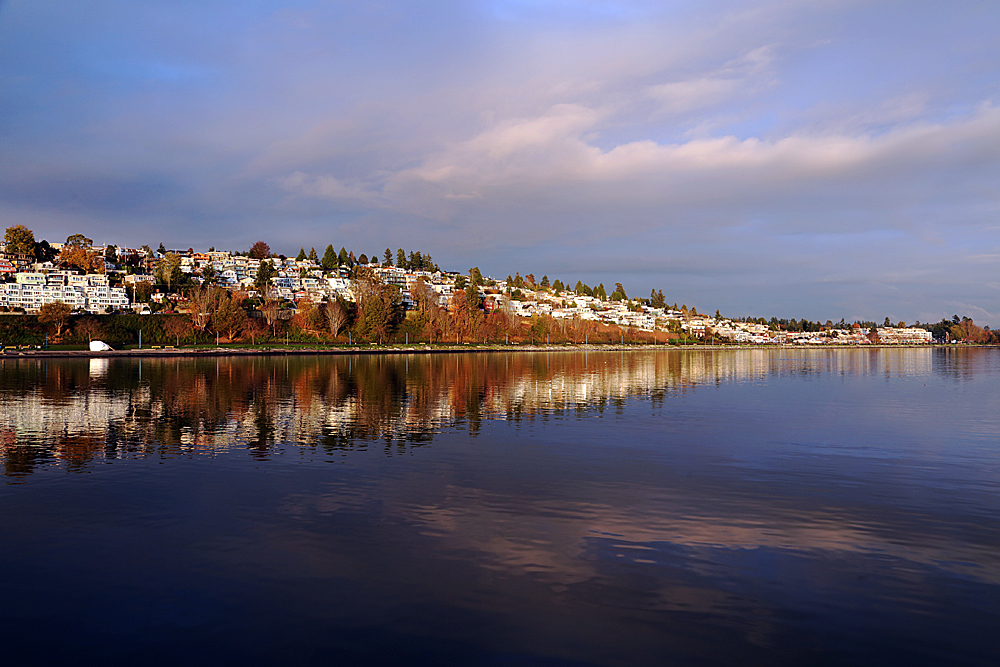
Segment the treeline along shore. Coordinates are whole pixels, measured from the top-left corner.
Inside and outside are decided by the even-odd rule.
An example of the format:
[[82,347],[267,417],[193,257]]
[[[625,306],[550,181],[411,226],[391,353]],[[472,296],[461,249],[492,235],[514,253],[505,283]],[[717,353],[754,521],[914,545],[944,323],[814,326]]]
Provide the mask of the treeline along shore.
[[90,341],[101,340],[119,351],[152,353],[158,350],[184,350],[238,354],[259,350],[302,349],[333,353],[344,349],[361,350],[393,349],[401,346],[420,345],[425,349],[463,349],[469,346],[479,349],[490,347],[513,349],[522,346],[537,346],[686,345],[702,343],[700,339],[664,332],[638,331],[591,322],[574,328],[549,328],[543,319],[542,326],[520,326],[515,320],[510,327],[479,327],[472,336],[469,331],[451,330],[428,332],[419,319],[403,317],[394,329],[378,337],[366,336],[349,330],[333,333],[310,327],[307,314],[297,313],[285,320],[277,320],[273,328],[262,321],[263,327],[255,331],[257,318],[249,316],[240,335],[213,330],[210,326],[198,329],[188,314],[139,315],[128,313],[101,315],[66,314],[63,321],[54,322],[41,315],[0,314],[0,342],[7,351],[88,352]]
[[[347,333],[339,337],[303,329],[291,321],[274,335],[260,335],[255,341],[224,338],[209,329],[200,331],[192,326],[190,317],[183,314],[163,314],[148,316],[130,314],[78,315],[63,325],[62,335],[53,341],[52,325],[40,320],[38,316],[0,314],[0,353],[7,358],[183,357],[216,357],[223,356],[420,354],[453,353],[609,351],[681,349],[746,349],[757,345],[677,335],[669,332],[630,331],[624,328],[591,326],[576,336],[573,331],[535,332],[526,326],[517,337],[501,331],[480,340],[463,339],[460,333],[452,335],[451,340],[430,340],[419,331],[398,331],[381,342],[362,339]],[[777,347],[820,348],[862,347],[842,344],[798,342]],[[91,340],[100,340],[112,346],[111,351],[91,350]],[[882,345],[867,343],[863,347],[900,347],[900,344]],[[971,345],[952,341],[946,345]]]

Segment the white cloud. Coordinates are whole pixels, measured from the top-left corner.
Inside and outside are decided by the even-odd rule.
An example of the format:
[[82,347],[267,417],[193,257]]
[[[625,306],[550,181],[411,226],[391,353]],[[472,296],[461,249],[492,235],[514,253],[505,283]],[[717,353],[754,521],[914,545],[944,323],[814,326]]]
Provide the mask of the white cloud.
[[646,94],[659,102],[663,111],[677,114],[712,106],[731,99],[741,86],[741,81],[737,79],[715,78],[700,78],[700,79],[659,84],[646,88]]
[[776,45],[764,45],[749,50],[707,75],[651,85],[645,89],[645,94],[659,103],[661,112],[672,114],[681,114],[713,107],[731,101],[748,98],[761,91],[774,85],[774,77],[770,70],[776,56]]
[[[596,185],[615,186],[621,198],[666,203],[700,199],[707,190],[718,200],[752,195],[755,200],[785,197],[791,184],[802,187],[798,196],[810,196],[813,187],[827,188],[833,180],[853,182],[858,192],[884,186],[883,195],[891,197],[901,194],[890,191],[901,175],[932,171],[944,161],[956,168],[968,157],[970,142],[981,150],[974,160],[1000,160],[1000,109],[986,105],[974,114],[947,124],[914,123],[880,135],[795,135],[777,139],[722,137],[667,144],[646,140],[627,142],[603,152],[584,138],[599,128],[604,115],[599,111],[571,105],[560,105],[535,118],[509,121],[487,129],[464,142],[458,142],[426,158],[421,165],[388,176],[382,193],[398,206],[419,212],[431,197],[453,198],[475,191],[478,198],[516,199],[519,190],[535,191],[539,186],[581,186],[574,194],[581,202],[610,196],[607,189],[592,189]],[[661,185],[649,189],[651,181]],[[853,196],[849,188],[843,196]]]

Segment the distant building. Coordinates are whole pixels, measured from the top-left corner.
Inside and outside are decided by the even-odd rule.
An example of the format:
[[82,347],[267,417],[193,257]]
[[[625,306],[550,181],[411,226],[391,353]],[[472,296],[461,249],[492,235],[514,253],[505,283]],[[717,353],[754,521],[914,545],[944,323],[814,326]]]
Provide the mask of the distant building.
[[931,332],[921,328],[904,328],[887,327],[877,329],[877,341],[879,344],[894,345],[903,344],[907,345],[918,344],[930,344],[933,340]]
[[0,305],[12,309],[23,309],[29,313],[37,312],[45,303],[63,302],[76,310],[97,314],[130,308],[130,303],[124,288],[108,286],[107,276],[98,274],[84,275],[68,275],[64,273],[47,274],[36,272],[20,272],[15,275],[16,283],[0,283]]

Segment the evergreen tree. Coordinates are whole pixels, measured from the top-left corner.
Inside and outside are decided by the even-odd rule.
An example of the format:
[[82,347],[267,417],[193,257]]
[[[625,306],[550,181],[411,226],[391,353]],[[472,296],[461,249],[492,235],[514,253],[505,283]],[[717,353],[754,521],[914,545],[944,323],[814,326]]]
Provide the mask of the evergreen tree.
[[58,254],[55,249],[51,247],[47,240],[43,240],[35,244],[34,251],[35,258],[37,262],[53,261]]
[[401,268],[406,269],[410,268],[406,258],[406,253],[402,248],[398,248],[397,253],[396,266]]
[[254,283],[255,289],[262,298],[267,296],[270,286],[270,281],[277,273],[271,261],[261,261]]
[[201,268],[201,275],[203,279],[203,284],[208,285],[214,285],[218,280],[218,275],[215,269],[210,263]]
[[[318,256],[316,251],[314,247],[312,247],[308,256],[308,259],[314,263],[318,264],[319,262]],[[332,246],[330,248],[332,251]]]
[[466,294],[466,302],[469,308],[475,310],[480,310],[482,307],[482,298],[481,298],[477,287],[474,283],[470,282],[465,290]]
[[363,252],[358,259],[359,260],[357,260],[359,264],[368,264],[368,258]]
[[481,273],[480,269],[478,267],[474,267],[469,270],[470,279],[473,285],[478,286],[483,285],[485,282]]
[[574,289],[575,295],[581,296],[585,294],[584,287],[582,281],[578,280],[578,281]]
[[300,250],[295,260],[300,262],[306,260],[307,256],[304,250],[304,248],[300,248]]
[[350,266],[350,257],[345,247],[342,247],[338,256],[338,264],[342,266]]
[[550,287],[549,279],[548,279],[547,275],[543,275],[543,277],[540,284],[540,287],[545,288],[546,288]]
[[330,271],[337,267],[338,261],[336,252],[331,244],[328,244],[321,263],[321,267],[326,271]]
[[594,296],[606,301],[608,297],[607,296],[606,290],[603,284],[601,282],[594,292]]
[[384,266],[388,267],[393,265],[392,260],[392,253],[389,247],[385,249],[383,261]]

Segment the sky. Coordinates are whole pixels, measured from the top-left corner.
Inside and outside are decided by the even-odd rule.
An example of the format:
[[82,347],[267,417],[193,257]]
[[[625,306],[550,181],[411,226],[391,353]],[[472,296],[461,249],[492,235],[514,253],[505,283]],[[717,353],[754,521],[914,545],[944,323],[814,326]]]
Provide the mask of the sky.
[[368,254],[390,247],[427,252],[445,269],[465,271],[474,266],[500,279],[516,272],[591,284],[621,282],[632,297],[662,289],[667,300],[726,315],[821,319],[931,321],[957,314],[1000,327],[1000,2],[803,0],[668,2],[506,0],[470,2],[295,2],[188,0],[0,0],[0,225],[24,224],[52,242],[81,231],[99,243],[245,250],[259,239],[285,255],[332,244]]

